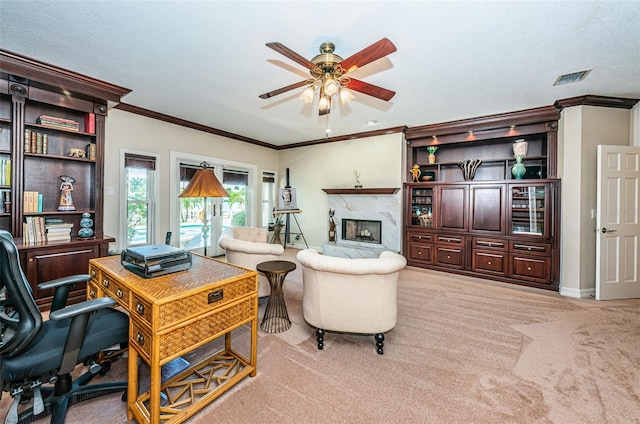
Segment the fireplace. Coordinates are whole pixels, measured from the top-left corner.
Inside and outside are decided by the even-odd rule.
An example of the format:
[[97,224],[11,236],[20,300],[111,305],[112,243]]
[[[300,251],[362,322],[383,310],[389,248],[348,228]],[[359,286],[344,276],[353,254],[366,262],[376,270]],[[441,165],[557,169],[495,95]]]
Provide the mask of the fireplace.
[[378,257],[381,251],[388,250],[400,253],[402,234],[402,199],[400,189],[375,188],[363,189],[323,189],[328,195],[328,205],[330,210],[334,210],[335,229],[337,241],[323,244],[323,252],[327,255],[353,258]]
[[382,222],[374,220],[346,219],[342,219],[342,240],[376,244],[382,244]]

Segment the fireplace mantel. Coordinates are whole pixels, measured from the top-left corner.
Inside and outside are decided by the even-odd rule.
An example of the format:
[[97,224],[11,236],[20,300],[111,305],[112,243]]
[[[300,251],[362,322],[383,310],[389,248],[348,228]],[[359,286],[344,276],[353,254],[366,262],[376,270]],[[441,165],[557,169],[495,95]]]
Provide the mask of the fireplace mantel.
[[333,189],[325,188],[321,190],[328,194],[333,195],[391,195],[396,193],[401,189],[397,188],[358,188],[360,189],[352,188],[339,188]]

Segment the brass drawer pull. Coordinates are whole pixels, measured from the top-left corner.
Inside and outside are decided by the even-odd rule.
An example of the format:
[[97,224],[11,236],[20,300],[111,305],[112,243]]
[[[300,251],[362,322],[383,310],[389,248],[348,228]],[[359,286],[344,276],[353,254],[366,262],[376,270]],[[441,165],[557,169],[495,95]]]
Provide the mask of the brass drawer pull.
[[90,296],[91,298],[95,298],[96,297],[96,293],[95,290],[91,289],[93,290],[90,290]]
[[123,290],[120,288],[119,287],[116,291],[116,295],[118,298],[122,298],[123,296]]
[[527,265],[527,270],[530,271],[532,270],[532,267],[528,266]]
[[144,346],[145,339],[143,334],[139,332],[137,332],[136,339],[137,343],[141,346]]
[[492,262],[490,261],[487,262],[488,265],[492,265]]
[[516,249],[532,251],[538,251],[543,252],[546,250],[545,247],[537,246],[526,245],[518,244],[514,244],[514,248]]
[[103,281],[103,283],[102,283],[104,287],[109,287],[109,283],[110,284],[108,279],[105,278]]
[[139,302],[136,305],[135,309],[138,314],[143,315],[144,315],[145,308],[143,304]]
[[93,268],[91,271],[91,277],[94,278],[95,278],[97,274],[95,270]]

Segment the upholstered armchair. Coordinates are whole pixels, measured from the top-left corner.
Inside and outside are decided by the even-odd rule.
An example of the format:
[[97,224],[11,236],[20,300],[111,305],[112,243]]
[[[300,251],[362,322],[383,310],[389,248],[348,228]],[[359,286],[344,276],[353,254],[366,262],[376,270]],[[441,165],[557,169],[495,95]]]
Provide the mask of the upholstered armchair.
[[399,273],[406,265],[406,260],[402,255],[389,251],[383,251],[378,258],[344,258],[322,255],[311,249],[299,251],[296,258],[302,266],[303,278],[303,315],[306,322],[316,328],[317,344],[321,351],[324,347],[325,330],[340,332],[374,334],[378,353],[383,355],[384,333],[394,328],[397,321],[397,289]]
[[[226,262],[250,269],[256,270],[256,265],[264,261],[277,260],[284,253],[284,247],[279,244],[270,244],[268,241],[268,231],[266,228],[244,227],[225,227],[223,230],[219,239],[219,246],[225,250]],[[258,293],[259,298],[270,294],[270,286],[265,276],[260,273],[258,277],[259,282]]]

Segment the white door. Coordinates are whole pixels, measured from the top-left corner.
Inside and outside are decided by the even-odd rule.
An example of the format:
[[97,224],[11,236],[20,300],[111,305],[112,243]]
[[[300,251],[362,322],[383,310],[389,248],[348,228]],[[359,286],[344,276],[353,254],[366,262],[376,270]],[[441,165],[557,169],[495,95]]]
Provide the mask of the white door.
[[640,249],[639,245],[640,231],[639,214],[640,188],[640,148],[634,147],[599,145],[598,150],[597,184],[596,299],[600,300],[634,298],[640,297],[640,285],[638,268],[640,261]]

